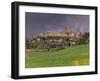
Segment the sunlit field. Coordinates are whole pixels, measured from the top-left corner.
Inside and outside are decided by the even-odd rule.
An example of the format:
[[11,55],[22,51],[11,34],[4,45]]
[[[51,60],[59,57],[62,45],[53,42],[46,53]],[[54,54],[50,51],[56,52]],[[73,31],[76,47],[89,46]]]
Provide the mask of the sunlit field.
[[28,68],[44,67],[53,67],[68,66],[78,66],[89,65],[89,45],[87,44],[83,45],[79,45],[71,47],[66,48],[61,50],[56,51],[50,50],[52,51],[40,51],[36,52],[31,50],[30,51],[27,49],[26,48],[25,61],[25,67]]

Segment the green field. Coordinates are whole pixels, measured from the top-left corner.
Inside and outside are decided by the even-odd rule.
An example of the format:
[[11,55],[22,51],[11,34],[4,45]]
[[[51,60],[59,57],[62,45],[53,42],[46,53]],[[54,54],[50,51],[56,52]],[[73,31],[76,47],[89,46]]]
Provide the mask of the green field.
[[51,51],[39,52],[27,51],[26,49],[25,60],[25,68],[29,68],[44,67],[51,67],[66,66],[76,66],[85,65],[89,65],[89,46],[88,44],[86,45],[79,45],[71,47],[57,51]]

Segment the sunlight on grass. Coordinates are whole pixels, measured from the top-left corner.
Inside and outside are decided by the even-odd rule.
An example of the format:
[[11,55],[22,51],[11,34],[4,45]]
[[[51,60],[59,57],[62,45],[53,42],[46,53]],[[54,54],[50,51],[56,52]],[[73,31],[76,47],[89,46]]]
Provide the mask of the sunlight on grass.
[[88,65],[89,64],[89,60],[87,59],[83,59],[85,60],[74,60],[72,63],[72,65],[78,66],[81,65]]

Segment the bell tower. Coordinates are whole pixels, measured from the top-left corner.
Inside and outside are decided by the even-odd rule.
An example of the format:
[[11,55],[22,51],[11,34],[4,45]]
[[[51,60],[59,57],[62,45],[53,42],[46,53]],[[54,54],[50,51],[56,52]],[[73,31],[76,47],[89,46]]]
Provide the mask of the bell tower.
[[67,33],[68,32],[67,27],[66,28],[65,26],[64,33]]

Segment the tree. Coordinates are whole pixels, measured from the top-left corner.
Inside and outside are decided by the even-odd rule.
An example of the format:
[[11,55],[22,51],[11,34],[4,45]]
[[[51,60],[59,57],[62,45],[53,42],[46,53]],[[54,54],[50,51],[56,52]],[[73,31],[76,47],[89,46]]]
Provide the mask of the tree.
[[79,42],[80,44],[84,44],[89,43],[89,32],[87,33],[85,33],[80,36]]

